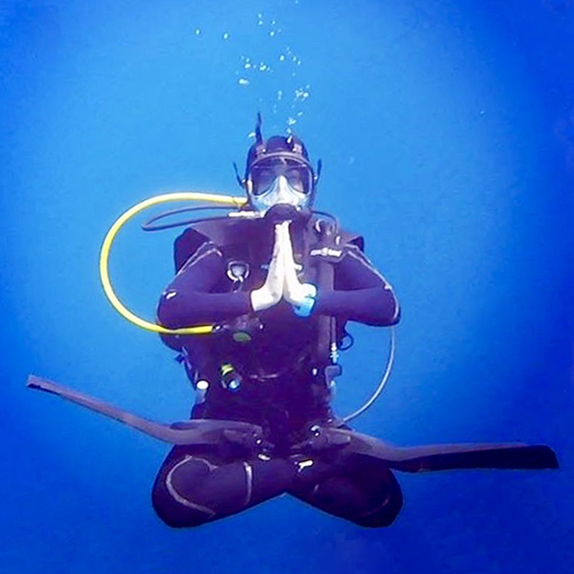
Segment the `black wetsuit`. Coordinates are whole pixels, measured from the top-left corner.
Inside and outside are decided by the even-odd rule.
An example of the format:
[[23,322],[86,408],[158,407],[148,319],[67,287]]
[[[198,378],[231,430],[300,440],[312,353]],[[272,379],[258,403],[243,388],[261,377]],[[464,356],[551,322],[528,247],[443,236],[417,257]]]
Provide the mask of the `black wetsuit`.
[[337,367],[332,355],[344,339],[345,323],[350,320],[378,326],[393,325],[399,320],[399,307],[391,288],[362,253],[362,239],[338,231],[323,220],[293,221],[290,232],[300,281],[317,285],[317,300],[311,316],[299,318],[285,301],[256,314],[250,304],[250,292],[264,285],[273,247],[273,221],[267,218],[254,221],[225,219],[197,222],[176,240],[176,277],[162,295],[158,309],[158,322],[173,329],[205,323],[218,325],[211,336],[163,336],[164,342],[177,351],[199,396],[189,420],[166,425],[145,419],[78,391],[31,374],[26,386],[54,394],[124,423],[174,446],[157,475],[153,491],[153,505],[159,517],[173,527],[195,526],[234,514],[279,494],[288,493],[324,511],[370,528],[391,525],[402,507],[402,490],[390,469],[414,473],[473,468],[508,469],[557,469],[557,456],[549,446],[519,443],[471,444],[443,444],[398,448],[371,436],[360,434],[335,419],[329,406],[331,378]]
[[[192,418],[223,419],[249,422],[261,426],[271,447],[255,453],[230,442],[218,448],[177,446],[170,452],[157,477],[153,492],[154,507],[159,516],[170,526],[193,526],[233,514],[279,494],[287,492],[327,512],[367,527],[387,526],[394,520],[402,505],[401,489],[388,467],[379,461],[329,450],[311,456],[292,447],[306,439],[313,424],[332,425],[334,419],[329,404],[329,392],[323,370],[329,355],[317,347],[325,342],[322,334],[327,327],[334,340],[341,340],[345,323],[350,320],[378,326],[394,325],[399,319],[399,306],[391,288],[365,256],[359,246],[336,234],[326,243],[324,229],[314,221],[292,225],[291,233],[296,264],[301,264],[300,281],[318,284],[318,295],[311,317],[298,317],[286,301],[255,315],[250,303],[250,291],[263,285],[273,246],[273,228],[270,222],[253,222],[237,244],[220,245],[194,232],[194,249],[162,296],[158,308],[158,322],[170,328],[226,321],[230,328],[210,337],[184,336],[163,338],[169,346],[181,351],[192,381],[205,380],[210,384],[205,401],[193,407]],[[226,388],[222,382],[222,365],[231,366],[240,383],[237,389]],[[232,262],[248,262],[248,271],[240,281],[228,273]],[[328,266],[333,272],[328,286],[321,285],[321,270]],[[250,326],[248,341],[242,335],[245,325]]]

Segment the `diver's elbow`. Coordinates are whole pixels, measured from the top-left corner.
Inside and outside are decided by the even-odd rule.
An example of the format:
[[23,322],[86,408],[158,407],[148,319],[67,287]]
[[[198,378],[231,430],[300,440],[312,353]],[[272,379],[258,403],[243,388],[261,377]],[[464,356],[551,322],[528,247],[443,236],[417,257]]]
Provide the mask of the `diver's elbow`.
[[401,307],[397,304],[394,310],[394,312],[391,318],[386,324],[386,326],[393,326],[397,325],[400,321],[402,312]]
[[399,306],[390,309],[388,306],[382,306],[379,308],[373,309],[366,315],[358,316],[351,318],[369,326],[378,327],[392,327],[399,323],[401,316],[401,311]]
[[395,312],[391,313],[387,311],[382,312],[376,319],[369,323],[371,326],[382,327],[391,327],[396,325],[399,323],[401,316],[400,307]]
[[161,326],[170,329],[174,329],[178,328],[181,321],[181,310],[176,300],[177,292],[174,290],[165,290],[161,297],[156,310],[156,322]]
[[379,311],[379,321],[378,326],[393,326],[399,323],[401,316],[401,307],[391,288],[386,288],[384,292],[385,296],[381,297]]

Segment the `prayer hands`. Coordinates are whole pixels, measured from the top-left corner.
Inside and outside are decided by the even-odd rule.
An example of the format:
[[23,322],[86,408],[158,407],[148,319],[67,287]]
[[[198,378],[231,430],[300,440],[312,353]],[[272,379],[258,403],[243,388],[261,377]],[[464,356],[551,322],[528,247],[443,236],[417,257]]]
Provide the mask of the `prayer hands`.
[[251,292],[251,303],[255,312],[260,311],[271,307],[275,305],[282,299],[284,287],[285,267],[285,262],[283,240],[284,233],[283,229],[287,229],[287,235],[289,222],[285,221],[275,225],[275,240],[273,253],[266,280],[262,287]]
[[289,230],[290,220],[275,225],[275,241],[272,259],[264,286],[251,292],[251,302],[254,310],[258,311],[272,307],[283,298],[294,307],[295,313],[301,316],[308,316],[312,309],[317,291],[315,286],[306,283],[302,283],[298,280]]
[[284,274],[283,297],[297,309],[311,298],[314,301],[317,291],[315,286],[307,283],[301,283],[297,276],[296,266],[293,255],[293,250],[289,230],[289,224],[280,230],[281,236],[282,250],[284,258]]

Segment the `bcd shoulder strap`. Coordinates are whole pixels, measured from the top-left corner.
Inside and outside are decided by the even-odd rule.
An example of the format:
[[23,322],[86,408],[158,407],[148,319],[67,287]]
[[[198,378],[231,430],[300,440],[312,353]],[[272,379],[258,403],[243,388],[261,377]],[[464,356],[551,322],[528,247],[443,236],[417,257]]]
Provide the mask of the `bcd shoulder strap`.
[[220,248],[224,249],[234,244],[247,243],[257,234],[258,221],[226,218],[217,217],[195,223],[184,231],[174,242],[174,258],[176,273],[201,245],[207,241],[211,241]]

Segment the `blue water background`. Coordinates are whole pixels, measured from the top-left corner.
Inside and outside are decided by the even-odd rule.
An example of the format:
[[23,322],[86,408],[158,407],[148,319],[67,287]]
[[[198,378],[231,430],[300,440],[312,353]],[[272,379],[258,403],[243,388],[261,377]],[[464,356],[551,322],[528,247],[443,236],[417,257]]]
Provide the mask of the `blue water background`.
[[[572,381],[572,235],[574,156],[574,8],[569,0],[377,0],[98,1],[3,0],[0,4],[0,74],[1,360],[0,567],[1,574],[224,572],[291,573],[570,573],[574,571],[574,429]],[[98,280],[98,252],[105,232],[122,210],[156,193],[184,189],[239,193],[230,163],[243,161],[257,109],[263,112],[265,134],[284,133],[289,124],[305,140],[313,158],[325,162],[317,206],[339,215],[344,225],[365,235],[368,254],[393,285],[403,307],[396,366],[383,398],[355,426],[399,445],[459,441],[521,441],[552,444],[563,466],[559,472],[473,471],[399,476],[407,500],[397,523],[387,530],[363,530],[285,497],[197,530],[171,531],[156,518],[150,506],[150,487],[168,447],[91,412],[24,388],[27,373],[37,373],[163,422],[186,418],[192,396],[172,353],[154,336],[125,323],[106,302]],[[121,234],[114,249],[111,271],[119,295],[137,313],[152,319],[157,297],[172,275],[171,244],[177,232],[144,234],[136,221]],[[382,374],[387,351],[386,331],[355,326],[356,347],[346,355],[336,405],[343,415],[364,402]]]

